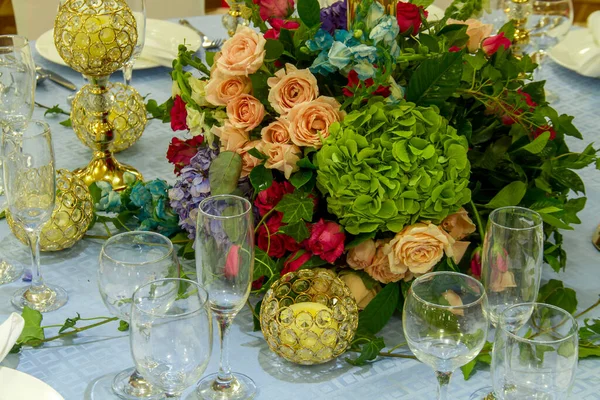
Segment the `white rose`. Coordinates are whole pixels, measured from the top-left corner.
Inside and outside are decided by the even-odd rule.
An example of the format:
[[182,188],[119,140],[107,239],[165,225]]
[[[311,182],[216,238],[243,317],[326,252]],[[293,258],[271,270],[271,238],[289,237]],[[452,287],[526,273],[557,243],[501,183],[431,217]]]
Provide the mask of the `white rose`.
[[187,115],[186,122],[191,135],[194,136],[200,135],[209,130],[209,127],[204,123],[205,117],[205,113],[201,112],[190,106],[186,106]]
[[207,80],[203,80],[190,76],[188,79],[188,83],[192,91],[191,96],[193,101],[199,106],[212,106],[206,99],[206,95],[205,88],[208,82]]

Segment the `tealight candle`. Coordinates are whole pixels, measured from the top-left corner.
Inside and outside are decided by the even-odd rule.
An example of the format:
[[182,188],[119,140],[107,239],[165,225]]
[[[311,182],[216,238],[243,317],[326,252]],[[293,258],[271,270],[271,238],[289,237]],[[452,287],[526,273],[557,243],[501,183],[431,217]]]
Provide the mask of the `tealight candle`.
[[288,307],[293,313],[294,317],[294,321],[290,326],[298,338],[299,347],[311,350],[314,353],[318,352],[325,345],[329,346],[334,345],[337,338],[338,323],[333,317],[333,311],[328,307],[320,303],[314,302],[303,302],[294,304]]

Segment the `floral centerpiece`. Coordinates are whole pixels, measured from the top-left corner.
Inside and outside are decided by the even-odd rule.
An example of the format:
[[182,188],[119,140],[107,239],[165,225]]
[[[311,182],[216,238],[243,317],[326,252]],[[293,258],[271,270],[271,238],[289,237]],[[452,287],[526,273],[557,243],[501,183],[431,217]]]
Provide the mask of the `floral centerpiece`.
[[[544,82],[531,81],[535,65],[527,55],[514,55],[511,42],[515,29],[510,22],[498,31],[469,17],[482,10],[480,0],[456,0],[439,20],[427,20],[429,0],[398,2],[391,16],[378,1],[338,2],[321,9],[317,0],[248,0],[244,12],[258,30],[241,26],[218,53],[207,53],[205,63],[182,46],[174,63],[172,98],[161,106],[152,103],[148,109],[187,137],[173,138],[166,157],[175,165],[176,184],[165,190],[183,231],[177,238],[190,240],[181,252],[191,254],[198,203],[210,194],[239,193],[254,202],[256,221],[255,291],[262,292],[284,273],[303,268],[324,267],[334,269],[351,288],[362,311],[359,326],[363,353],[355,362],[371,360],[385,344],[374,336],[400,306],[412,278],[434,270],[458,270],[480,275],[480,246],[488,212],[501,206],[520,205],[536,210],[544,218],[545,260],[556,272],[565,267],[566,257],[559,229],[571,229],[585,203],[584,185],[575,171],[596,161],[596,150],[590,145],[581,153],[570,152],[565,137],[583,138],[568,115],[561,115],[544,100]],[[513,285],[513,277],[497,274],[497,289]],[[152,192],[157,184],[133,189]]]

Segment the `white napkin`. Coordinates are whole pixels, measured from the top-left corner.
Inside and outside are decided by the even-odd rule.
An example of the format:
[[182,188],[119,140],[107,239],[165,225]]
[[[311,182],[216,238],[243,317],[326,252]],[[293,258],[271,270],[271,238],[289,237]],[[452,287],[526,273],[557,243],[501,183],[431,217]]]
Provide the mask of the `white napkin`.
[[596,43],[596,44],[600,46],[600,11],[595,11],[588,16],[587,23],[588,28],[592,34]]
[[2,361],[12,348],[16,342],[20,335],[24,327],[24,319],[18,314],[13,312],[5,322],[0,325],[0,362]]
[[588,76],[600,77],[600,11],[595,11],[588,16],[588,30],[593,39],[588,43],[576,43],[573,49],[576,53],[574,59],[577,60],[578,67],[577,71],[582,74]]

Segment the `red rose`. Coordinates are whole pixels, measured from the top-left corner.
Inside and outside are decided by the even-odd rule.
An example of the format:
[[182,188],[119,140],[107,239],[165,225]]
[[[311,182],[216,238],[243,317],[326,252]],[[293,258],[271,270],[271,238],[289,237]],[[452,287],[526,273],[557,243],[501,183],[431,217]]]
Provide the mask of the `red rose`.
[[281,272],[281,275],[285,275],[286,273],[296,271],[309,260],[313,256],[310,252],[303,250],[299,250],[289,256],[284,263],[284,266]]
[[[362,83],[360,81],[357,73],[355,70],[351,70],[348,74],[348,82],[347,86],[342,89],[344,95],[348,97],[353,97],[353,91],[350,90],[350,88],[358,87],[362,87]],[[391,94],[389,87],[379,85],[379,86],[372,95],[377,95],[387,97]],[[374,83],[373,79],[369,77],[364,83],[367,87],[371,87]]]
[[273,28],[269,29],[263,35],[265,39],[278,39],[279,35],[279,31]]
[[533,133],[534,138],[536,138],[545,132],[550,132],[549,140],[554,140],[556,137],[556,132],[551,126],[545,125],[544,126],[538,127]]
[[181,169],[190,164],[190,159],[197,154],[199,148],[203,142],[204,137],[200,135],[187,140],[181,140],[175,137],[171,141],[169,145],[166,157],[170,163],[175,164],[175,174],[179,175]]
[[520,87],[517,91],[524,99],[527,105],[532,109],[538,105],[533,101],[531,96],[530,94],[523,91],[522,90]]
[[270,18],[284,18],[293,12],[295,4],[293,0],[255,0],[254,3],[259,5],[259,13],[262,20],[266,21]]
[[482,267],[481,260],[481,248],[479,247],[474,250],[474,251],[471,258],[470,267],[472,275],[476,278],[479,279],[481,278],[481,271]]
[[266,221],[267,222],[260,225],[257,232],[257,246],[262,250],[266,252],[269,256],[278,258],[283,257],[286,251],[285,244],[285,238],[281,235],[277,235],[276,233],[279,229],[281,225],[282,214],[277,212]]
[[184,130],[189,130],[186,122],[187,116],[187,111],[185,107],[186,103],[183,101],[179,95],[176,95],[173,106],[170,111],[171,121],[171,127],[173,131]]
[[505,51],[509,49],[511,45],[511,41],[504,36],[504,32],[501,32],[497,35],[488,37],[482,41],[481,47],[487,56],[491,56],[498,51],[500,47],[504,47]]
[[251,286],[252,290],[257,290],[261,289],[262,285],[263,285],[265,280],[265,276],[263,276],[259,278],[252,282]]
[[262,217],[263,216],[274,207],[275,207],[285,194],[294,192],[294,187],[287,181],[280,183],[274,181],[271,186],[267,189],[262,191],[258,194],[254,204],[258,208],[259,214]]
[[397,10],[396,14],[398,25],[400,29],[400,33],[404,35],[416,35],[419,31],[422,21],[421,13],[422,11],[426,19],[428,12],[424,10],[422,6],[417,6],[413,4],[400,1],[397,5]]
[[296,21],[290,21],[279,18],[270,18],[269,22],[273,29],[277,30],[275,31],[280,31],[281,29],[294,30],[299,28],[301,24]]
[[306,243],[306,248],[314,254],[326,261],[332,263],[343,253],[344,247],[345,235],[340,225],[334,222],[321,219],[311,227],[311,235]]
[[454,46],[450,47],[448,51],[451,52],[457,52],[461,51],[461,48],[457,46]]
[[226,278],[234,278],[238,275],[239,269],[239,254],[240,246],[234,244],[230,248],[227,256],[225,265],[224,274]]

